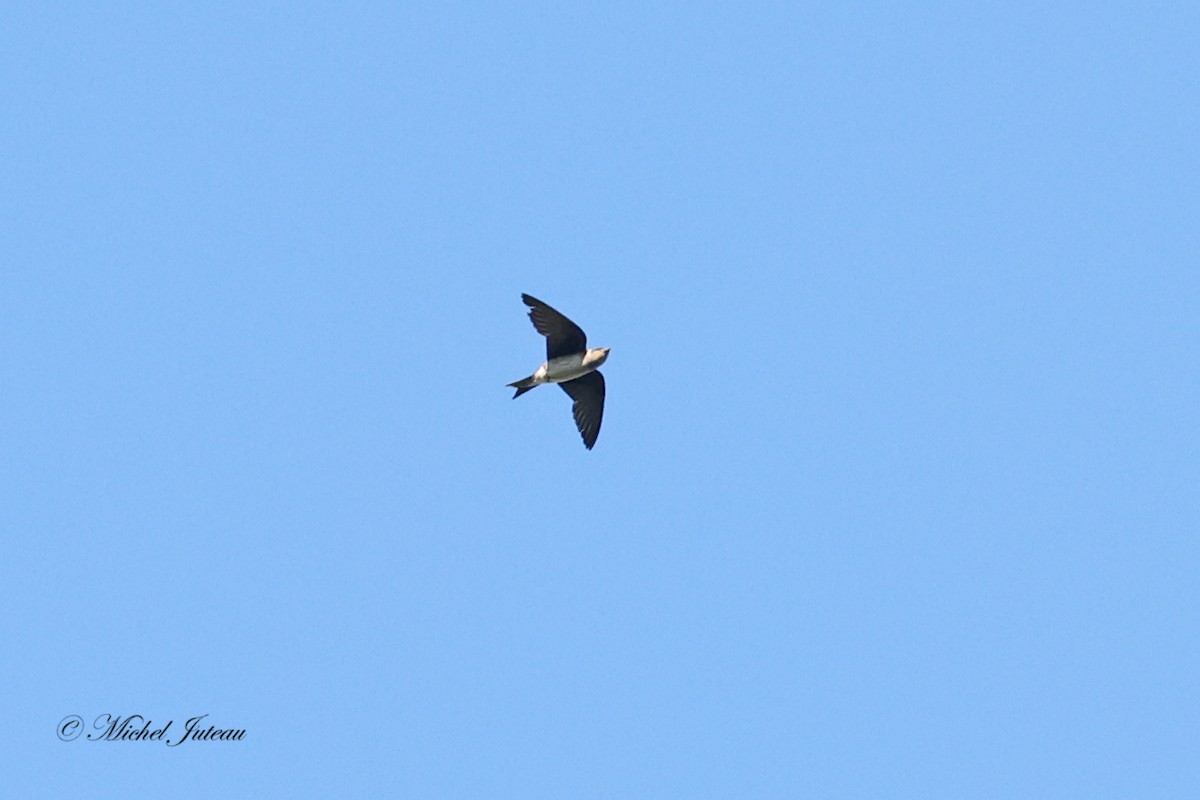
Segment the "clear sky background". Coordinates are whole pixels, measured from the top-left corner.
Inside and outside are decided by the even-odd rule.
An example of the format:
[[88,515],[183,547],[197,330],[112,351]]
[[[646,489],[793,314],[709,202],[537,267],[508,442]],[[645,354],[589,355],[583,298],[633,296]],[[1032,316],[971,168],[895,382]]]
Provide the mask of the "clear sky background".
[[[1193,3],[843,3],[725,4],[33,4],[0,12],[0,438],[4,785],[12,797],[163,795],[511,798],[734,797],[1194,797],[1200,782],[1200,369],[1200,14]],[[583,449],[562,391],[548,386],[514,401],[506,384],[533,371],[545,353],[518,297],[526,291],[559,308],[611,351],[605,421],[595,451]],[[54,731],[62,718],[109,714],[246,729],[235,743],[61,742]]]

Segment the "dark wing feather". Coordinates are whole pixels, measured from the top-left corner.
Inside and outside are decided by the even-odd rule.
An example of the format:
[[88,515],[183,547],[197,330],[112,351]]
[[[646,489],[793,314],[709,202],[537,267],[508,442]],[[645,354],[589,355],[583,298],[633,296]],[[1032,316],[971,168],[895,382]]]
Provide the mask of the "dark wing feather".
[[595,445],[601,426],[605,396],[605,380],[599,371],[593,371],[579,378],[559,384],[562,388],[574,401],[572,410],[576,424],[586,448],[590,450]]
[[586,351],[586,335],[576,324],[556,310],[543,302],[527,294],[522,294],[522,301],[531,308],[529,315],[536,330],[546,338],[547,348],[547,360]]

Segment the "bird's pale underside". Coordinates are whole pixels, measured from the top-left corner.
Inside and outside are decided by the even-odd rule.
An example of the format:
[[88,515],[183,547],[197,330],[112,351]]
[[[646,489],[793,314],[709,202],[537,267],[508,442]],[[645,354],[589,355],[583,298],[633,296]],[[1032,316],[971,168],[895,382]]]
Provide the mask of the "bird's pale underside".
[[508,385],[516,389],[515,398],[543,383],[558,383],[572,399],[574,420],[586,447],[589,451],[596,443],[602,420],[605,396],[605,381],[598,367],[606,361],[610,348],[587,348],[586,334],[572,321],[550,306],[527,294],[522,294],[522,300],[530,309],[529,316],[536,330],[546,338],[546,360],[532,375]]

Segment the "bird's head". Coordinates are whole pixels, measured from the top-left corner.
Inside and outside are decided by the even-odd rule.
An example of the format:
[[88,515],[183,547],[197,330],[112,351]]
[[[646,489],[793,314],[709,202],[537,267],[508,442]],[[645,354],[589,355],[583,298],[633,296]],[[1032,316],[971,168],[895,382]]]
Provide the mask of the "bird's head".
[[603,347],[605,348],[593,348],[588,350],[584,360],[585,365],[594,367],[598,367],[606,361],[611,348]]

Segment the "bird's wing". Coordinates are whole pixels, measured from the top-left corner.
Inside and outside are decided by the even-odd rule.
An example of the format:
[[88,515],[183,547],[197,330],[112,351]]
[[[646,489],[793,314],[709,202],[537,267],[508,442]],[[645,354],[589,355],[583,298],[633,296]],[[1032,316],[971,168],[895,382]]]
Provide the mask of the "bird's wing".
[[586,335],[577,325],[553,308],[541,301],[527,294],[522,294],[522,301],[531,308],[529,315],[536,330],[546,338],[547,346],[547,360],[566,355],[586,352]]
[[574,401],[572,409],[576,425],[588,450],[592,449],[598,437],[602,420],[605,396],[605,381],[600,371],[593,371],[579,378],[558,384]]

